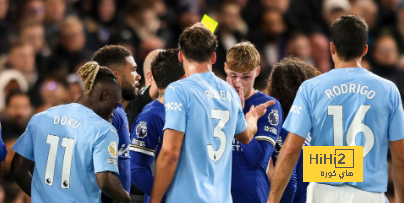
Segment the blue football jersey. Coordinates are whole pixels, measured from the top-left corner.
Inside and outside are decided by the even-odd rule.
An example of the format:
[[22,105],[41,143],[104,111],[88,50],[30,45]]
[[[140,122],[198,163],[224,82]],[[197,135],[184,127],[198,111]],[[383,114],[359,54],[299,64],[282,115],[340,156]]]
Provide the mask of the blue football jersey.
[[307,199],[307,188],[309,184],[309,182],[303,182],[303,150],[301,150],[299,158],[297,163],[295,167],[296,172],[297,184],[296,191],[294,196],[293,203],[306,203]]
[[[297,185],[297,175],[296,166],[295,166],[292,173],[291,177],[285,190],[280,201],[280,203],[288,203],[293,202],[295,196]],[[278,138],[276,141],[275,148],[271,158],[272,158],[274,166],[276,166],[277,160],[281,149],[286,139],[289,132],[282,128]]]
[[[289,182],[281,199],[280,203],[287,203],[291,202],[298,203],[305,203],[306,201],[307,185],[308,187],[309,182],[303,182],[303,148],[300,153],[299,159],[293,171]],[[276,166],[277,159],[281,149],[286,139],[289,132],[286,129],[282,128],[281,132],[278,138],[272,158],[275,166]],[[304,146],[310,146],[311,135],[308,135],[305,141]]]
[[2,139],[2,131],[1,133],[2,129],[1,122],[0,120],[0,162],[2,162],[5,158],[7,154],[7,150],[5,145]]
[[131,161],[131,182],[145,193],[145,203],[149,202],[153,185],[154,179],[151,167],[152,162],[156,159],[161,148],[163,133],[163,129],[165,121],[165,112],[164,105],[157,100],[155,100],[146,105],[136,119],[132,127],[131,139],[132,141],[130,149]]
[[171,129],[185,133],[177,168],[172,182],[167,192],[167,197],[166,201],[170,203],[185,202],[201,203],[210,202],[230,203],[232,200],[230,190],[231,181],[232,143],[234,135],[245,131],[247,127],[239,97],[236,91],[226,82],[215,76],[210,70],[209,72],[194,74],[187,78],[172,83],[166,88],[165,95],[165,104],[166,116],[164,129]]
[[[117,131],[119,139],[118,150],[118,159],[119,179],[124,189],[128,192],[130,192],[131,181],[130,180],[130,163],[129,148],[130,140],[128,120],[126,114],[121,105],[119,105],[115,110],[114,108],[113,115],[112,124]],[[102,202],[111,202],[114,200],[109,197],[103,193],[102,196]]]
[[32,202],[100,202],[101,191],[97,185],[95,173],[107,171],[118,173],[117,159],[118,155],[118,136],[115,128],[108,122],[97,115],[90,109],[78,103],[71,104],[54,107],[44,112],[34,115],[31,119],[24,134],[19,138],[12,148],[17,153],[35,163],[32,183],[31,198]]
[[267,170],[269,166],[269,161],[274,149],[275,144],[281,130],[283,119],[283,113],[281,105],[276,99],[260,92],[257,92],[245,101],[243,112],[245,114],[249,111],[252,105],[257,106],[270,100],[274,100],[276,101],[275,105],[268,107],[266,112],[262,117],[258,119],[257,126],[257,131],[253,140],[249,144],[245,145],[237,141],[237,139],[233,137],[233,142],[232,177],[231,191],[233,200],[234,203],[243,203],[247,202],[262,203],[266,203],[269,195],[269,182],[267,174]]
[[388,173],[387,158],[388,142],[404,139],[404,116],[401,98],[397,88],[392,82],[384,79],[362,68],[340,68],[329,72],[304,82],[299,89],[284,126],[287,130],[305,138],[310,131],[311,137],[311,145],[316,146],[363,146],[363,182],[329,183],[324,184],[337,185],[347,184],[362,190],[373,192],[385,192],[387,188],[387,181]]

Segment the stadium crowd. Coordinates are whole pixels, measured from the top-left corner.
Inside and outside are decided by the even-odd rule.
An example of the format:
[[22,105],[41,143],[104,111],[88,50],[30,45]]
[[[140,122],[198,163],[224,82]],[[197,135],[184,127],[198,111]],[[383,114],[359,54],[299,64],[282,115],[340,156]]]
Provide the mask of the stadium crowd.
[[[149,53],[157,49],[177,48],[179,37],[183,29],[199,22],[205,13],[218,21],[219,25],[215,33],[219,43],[216,52],[217,58],[212,70],[218,76],[225,79],[224,65],[227,51],[233,46],[243,40],[249,40],[259,50],[261,71],[255,82],[255,89],[266,92],[268,80],[273,66],[287,56],[295,56],[316,67],[323,74],[334,68],[329,49],[330,36],[329,25],[342,15],[351,14],[362,16],[369,27],[369,51],[362,62],[363,67],[378,75],[394,82],[397,86],[403,99],[404,91],[404,0],[219,0],[58,0],[0,0],[0,101],[2,136],[8,150],[8,154],[0,169],[3,173],[0,185],[0,202],[12,203],[29,202],[29,198],[21,191],[10,175],[10,167],[14,153],[11,147],[24,131],[32,115],[54,106],[74,102],[83,92],[83,84],[77,74],[78,69],[92,59],[94,53],[103,46],[110,44],[122,45],[132,53],[138,67],[137,71],[141,76],[140,87],[147,85],[147,73],[144,69],[143,65]],[[387,195],[390,200],[395,196],[390,174]]]

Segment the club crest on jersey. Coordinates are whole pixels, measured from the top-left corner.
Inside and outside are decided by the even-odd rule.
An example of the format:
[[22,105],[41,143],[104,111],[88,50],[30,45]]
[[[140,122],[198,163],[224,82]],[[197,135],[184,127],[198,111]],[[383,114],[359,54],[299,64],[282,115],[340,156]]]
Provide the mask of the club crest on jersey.
[[136,133],[137,137],[141,139],[147,136],[147,122],[141,121],[136,128]]
[[117,145],[115,141],[111,141],[109,146],[108,147],[108,151],[111,156],[112,157],[116,158],[118,155]]
[[268,120],[271,125],[276,126],[279,124],[279,115],[278,110],[274,109],[272,109],[268,116]]

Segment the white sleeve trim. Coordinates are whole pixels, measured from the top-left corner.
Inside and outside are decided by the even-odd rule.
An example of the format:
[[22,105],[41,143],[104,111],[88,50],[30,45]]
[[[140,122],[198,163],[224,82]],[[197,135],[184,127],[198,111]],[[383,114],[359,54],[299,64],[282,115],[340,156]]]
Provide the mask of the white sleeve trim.
[[130,147],[129,149],[132,151],[141,153],[154,157],[155,153],[147,150],[131,146]]

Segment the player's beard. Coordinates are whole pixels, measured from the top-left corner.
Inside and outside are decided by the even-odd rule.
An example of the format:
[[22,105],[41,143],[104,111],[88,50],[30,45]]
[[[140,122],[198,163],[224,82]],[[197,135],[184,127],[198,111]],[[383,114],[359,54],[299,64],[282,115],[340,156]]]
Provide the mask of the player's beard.
[[122,89],[122,95],[123,99],[128,101],[130,100],[134,100],[136,98],[135,87],[132,86],[129,82],[125,80],[124,82],[123,80]]

